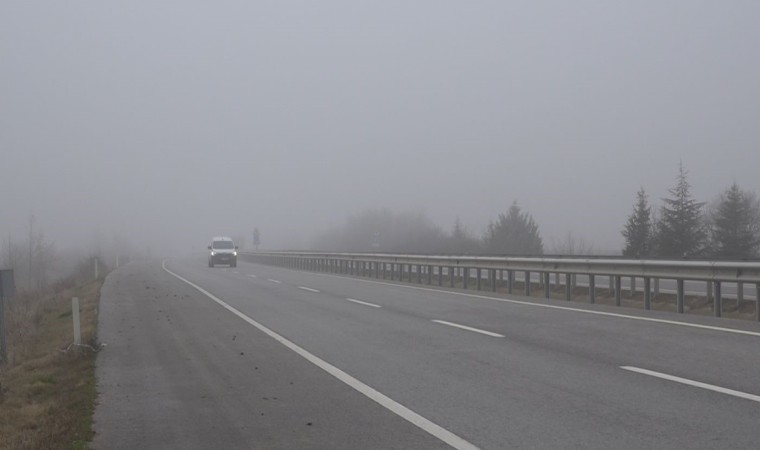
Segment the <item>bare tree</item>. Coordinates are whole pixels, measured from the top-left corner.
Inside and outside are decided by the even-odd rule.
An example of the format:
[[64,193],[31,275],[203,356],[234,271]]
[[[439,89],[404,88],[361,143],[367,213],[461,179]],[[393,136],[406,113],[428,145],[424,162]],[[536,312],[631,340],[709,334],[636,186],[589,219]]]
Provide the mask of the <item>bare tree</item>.
[[585,238],[574,235],[572,232],[568,232],[562,240],[556,240],[552,239],[551,252],[558,255],[589,255],[594,253],[594,248],[591,243],[587,242]]

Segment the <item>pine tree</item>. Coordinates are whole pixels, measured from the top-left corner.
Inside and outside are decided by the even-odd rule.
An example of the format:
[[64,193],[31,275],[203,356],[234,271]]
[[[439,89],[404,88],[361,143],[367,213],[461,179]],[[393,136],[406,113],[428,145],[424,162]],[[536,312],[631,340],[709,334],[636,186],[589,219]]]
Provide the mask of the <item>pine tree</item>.
[[676,258],[697,256],[703,254],[706,249],[707,232],[705,227],[703,210],[704,202],[698,202],[692,198],[690,191],[691,187],[687,180],[687,173],[681,162],[679,166],[679,173],[675,186],[669,191],[673,198],[663,198],[664,204],[660,211],[660,219],[657,224],[657,254],[663,257]]
[[454,254],[468,254],[477,253],[481,250],[479,240],[471,235],[466,226],[463,225],[459,217],[456,217],[456,219],[449,237],[444,247],[444,251]]
[[500,214],[498,220],[489,224],[484,240],[485,250],[490,253],[501,254],[532,255],[543,254],[543,243],[536,223],[530,214],[522,212],[515,201],[506,214]]
[[621,233],[625,238],[626,242],[623,251],[623,256],[639,258],[649,256],[651,252],[652,226],[651,207],[648,202],[646,193],[642,186],[637,194],[637,200],[624,228]]
[[712,225],[711,234],[715,256],[726,258],[744,258],[757,256],[760,245],[760,206],[756,197],[751,193],[743,191],[735,183],[720,195],[717,205],[711,212]]

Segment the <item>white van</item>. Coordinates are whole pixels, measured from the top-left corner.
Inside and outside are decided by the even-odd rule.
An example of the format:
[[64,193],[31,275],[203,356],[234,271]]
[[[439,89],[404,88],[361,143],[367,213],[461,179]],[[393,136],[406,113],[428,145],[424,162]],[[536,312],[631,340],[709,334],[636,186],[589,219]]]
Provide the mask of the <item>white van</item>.
[[217,264],[227,264],[231,267],[236,267],[237,263],[237,251],[238,247],[234,245],[232,239],[228,237],[213,237],[211,246],[208,246],[209,253],[208,262],[209,267],[213,267]]

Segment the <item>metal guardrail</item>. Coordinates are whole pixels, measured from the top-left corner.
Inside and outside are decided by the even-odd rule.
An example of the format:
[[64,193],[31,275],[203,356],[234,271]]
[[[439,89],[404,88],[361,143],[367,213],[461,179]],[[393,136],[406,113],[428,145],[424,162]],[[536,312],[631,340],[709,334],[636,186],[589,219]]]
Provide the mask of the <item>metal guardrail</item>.
[[[652,282],[655,294],[659,289],[659,280],[676,280],[676,307],[679,314],[684,312],[684,282],[693,280],[706,282],[708,287],[708,298],[712,296],[714,316],[720,317],[722,312],[722,284],[735,283],[737,287],[737,299],[743,300],[744,284],[755,284],[756,318],[760,322],[760,269],[760,262],[695,261],[610,259],[574,258],[547,258],[425,255],[357,253],[289,252],[241,252],[242,258],[254,262],[283,266],[295,269],[369,276],[412,281],[415,275],[418,283],[432,284],[434,277],[441,286],[445,278],[453,288],[456,280],[461,281],[464,289],[468,289],[472,270],[476,272],[475,282],[481,291],[484,278],[492,291],[496,291],[498,281],[506,282],[508,293],[512,293],[516,273],[524,273],[523,280],[532,280],[531,274],[539,274],[539,285],[543,286],[547,299],[551,294],[551,274],[560,274],[564,274],[566,299],[571,301],[575,275],[587,276],[590,302],[595,302],[596,276],[608,277],[610,292],[614,292],[616,306],[621,304],[622,278],[631,278],[633,287],[637,278],[644,279],[644,307],[651,310]],[[524,284],[525,294],[530,295],[532,281]],[[556,275],[554,285],[559,284]]]

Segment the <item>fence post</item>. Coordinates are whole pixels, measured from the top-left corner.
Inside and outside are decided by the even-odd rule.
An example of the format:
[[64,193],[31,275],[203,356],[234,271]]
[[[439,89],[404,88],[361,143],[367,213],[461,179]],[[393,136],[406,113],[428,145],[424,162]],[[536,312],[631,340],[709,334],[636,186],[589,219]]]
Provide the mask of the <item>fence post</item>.
[[74,340],[74,344],[81,345],[80,319],[79,301],[78,297],[72,297],[72,308],[73,326]]
[[7,359],[6,340],[5,328],[4,323],[4,297],[3,292],[2,281],[0,278],[0,364],[6,363]]
[[7,363],[7,344],[5,326],[5,318],[4,309],[6,300],[15,295],[15,283],[13,275],[13,270],[0,270],[0,364]]

